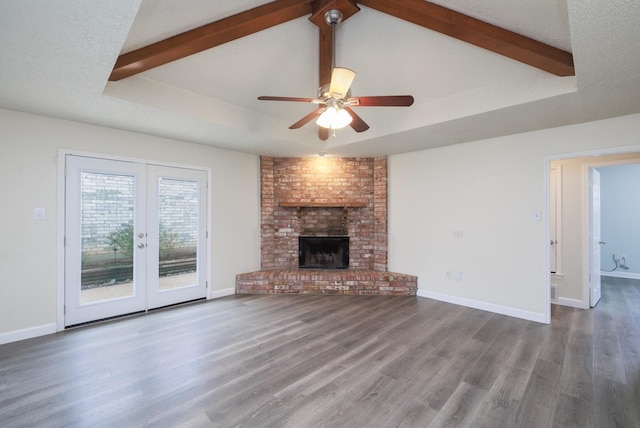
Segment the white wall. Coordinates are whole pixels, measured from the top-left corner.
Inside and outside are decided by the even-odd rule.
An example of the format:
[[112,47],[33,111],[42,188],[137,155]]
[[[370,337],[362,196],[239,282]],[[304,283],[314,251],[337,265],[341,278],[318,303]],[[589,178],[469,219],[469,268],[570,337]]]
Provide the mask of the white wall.
[[[545,201],[546,196],[545,179],[546,156],[637,144],[640,133],[640,114],[608,120],[392,156],[389,160],[389,264],[390,270],[419,275],[419,294],[543,322],[548,309],[545,299],[547,281]],[[213,202],[212,237],[212,286],[215,291],[234,287],[235,273],[259,269],[259,170],[256,156],[94,126],[31,115],[0,109],[0,223],[2,242],[0,251],[0,342],[21,336],[43,334],[56,322],[56,285],[57,169],[58,149],[62,148],[209,167],[213,172],[211,194]],[[47,208],[46,221],[32,220],[35,207]],[[447,271],[462,272],[462,281],[456,281],[445,276]],[[535,212],[542,212],[542,222],[532,221]],[[453,230],[463,231],[463,238],[453,238]]]
[[619,267],[612,275],[622,274],[640,278],[640,164],[629,164],[598,168],[601,176],[601,238],[608,243],[602,246],[602,269],[609,270],[614,269],[613,254],[617,253],[626,255],[626,269]]
[[[243,271],[258,270],[260,265],[259,216],[259,181],[257,156],[84,124],[31,115],[0,109],[0,194],[1,198],[0,221],[0,343],[48,332],[56,322],[57,308],[57,194],[58,152],[60,148],[211,168],[210,195],[212,199],[212,222],[211,226],[212,246],[212,275],[210,284],[214,294],[235,287],[235,274]],[[34,221],[34,210],[38,206],[46,209],[46,221]]]
[[[420,295],[540,321],[548,321],[549,308],[546,302],[549,275],[546,254],[548,228],[545,169],[548,165],[548,157],[610,147],[634,146],[640,133],[640,114],[607,120],[392,156],[389,160],[389,270],[418,275]],[[447,271],[463,273],[461,282],[446,276]],[[542,221],[534,221],[534,214],[542,212]],[[454,238],[454,231],[463,231],[463,238]]]

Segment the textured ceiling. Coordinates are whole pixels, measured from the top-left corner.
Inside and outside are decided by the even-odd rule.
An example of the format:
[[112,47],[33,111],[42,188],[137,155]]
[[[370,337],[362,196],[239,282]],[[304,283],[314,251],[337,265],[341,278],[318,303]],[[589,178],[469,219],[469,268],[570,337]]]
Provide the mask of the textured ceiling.
[[372,128],[359,134],[347,127],[325,142],[319,141],[314,123],[295,131],[287,128],[316,107],[307,104],[257,101],[259,95],[315,97],[318,80],[318,30],[306,16],[116,82],[107,82],[118,55],[269,2],[254,0],[215,1],[205,0],[161,0],[61,1],[53,2],[0,0],[0,107],[69,119],[241,151],[282,156],[303,156],[323,151],[340,155],[369,156],[399,153],[640,112],[640,1],[486,0],[438,0],[438,4],[573,53],[576,76],[560,77],[365,7],[336,29],[336,64],[358,72],[351,89],[354,95],[413,95],[416,103],[410,108],[358,107],[357,112]]

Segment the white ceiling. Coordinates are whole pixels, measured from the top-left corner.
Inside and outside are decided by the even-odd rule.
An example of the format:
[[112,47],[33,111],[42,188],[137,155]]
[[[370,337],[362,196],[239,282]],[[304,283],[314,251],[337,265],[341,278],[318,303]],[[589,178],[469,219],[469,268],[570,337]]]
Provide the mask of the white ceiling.
[[318,28],[304,17],[116,82],[107,82],[118,55],[268,2],[259,0],[114,0],[106,1],[58,0],[0,0],[0,107],[51,116],[252,153],[280,156],[304,156],[323,151],[339,155],[358,156],[388,155],[640,112],[640,0],[437,0],[438,4],[573,53],[577,76],[560,77],[362,6],[360,11],[337,28],[336,64],[358,72],[351,89],[354,95],[414,95],[415,103],[409,108],[361,107],[356,111],[372,128],[359,134],[346,127],[323,143],[313,122],[296,131],[287,128],[316,107],[303,103],[257,101],[259,95],[315,97],[318,79]]

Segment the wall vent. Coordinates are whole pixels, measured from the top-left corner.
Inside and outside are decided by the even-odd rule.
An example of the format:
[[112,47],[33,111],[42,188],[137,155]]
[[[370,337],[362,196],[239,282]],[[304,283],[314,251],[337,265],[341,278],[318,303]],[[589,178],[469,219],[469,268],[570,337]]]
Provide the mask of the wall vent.
[[555,284],[551,284],[551,288],[550,299],[552,302],[557,302],[558,298],[558,286]]

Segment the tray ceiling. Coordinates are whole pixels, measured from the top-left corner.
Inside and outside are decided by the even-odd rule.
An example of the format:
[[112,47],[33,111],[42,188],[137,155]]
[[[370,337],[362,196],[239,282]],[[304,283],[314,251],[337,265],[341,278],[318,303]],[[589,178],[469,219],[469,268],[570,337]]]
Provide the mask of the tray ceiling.
[[118,56],[172,36],[268,3],[255,0],[229,1],[116,0],[91,4],[72,2],[6,2],[1,5],[0,107],[15,109],[246,152],[282,156],[303,156],[323,151],[343,155],[387,155],[640,112],[640,8],[630,2],[554,0],[490,1],[441,0],[432,2],[574,54],[575,76],[561,77],[364,6],[336,29],[336,64],[358,72],[352,88],[353,95],[413,94],[416,103],[410,108],[360,107],[356,111],[372,128],[359,134],[346,127],[324,142],[318,140],[315,123],[294,131],[287,127],[316,107],[302,103],[280,103],[257,101],[259,95],[314,97],[318,84],[318,28],[304,16],[117,81],[107,81]]

